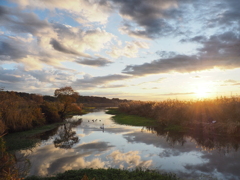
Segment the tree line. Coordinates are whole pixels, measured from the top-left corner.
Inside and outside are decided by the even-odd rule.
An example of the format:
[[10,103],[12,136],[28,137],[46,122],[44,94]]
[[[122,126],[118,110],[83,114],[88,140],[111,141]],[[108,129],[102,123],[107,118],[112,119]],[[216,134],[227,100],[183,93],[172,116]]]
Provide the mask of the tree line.
[[61,87],[63,88],[56,89],[54,93],[55,101],[53,102],[44,100],[43,96],[36,94],[19,93],[11,91],[12,92],[6,91],[0,91],[0,134],[11,132],[21,131],[30,129],[34,127],[39,126],[50,123],[61,122],[65,119],[67,114],[71,112],[75,113],[80,114],[83,108],[75,102],[80,95],[70,87]]

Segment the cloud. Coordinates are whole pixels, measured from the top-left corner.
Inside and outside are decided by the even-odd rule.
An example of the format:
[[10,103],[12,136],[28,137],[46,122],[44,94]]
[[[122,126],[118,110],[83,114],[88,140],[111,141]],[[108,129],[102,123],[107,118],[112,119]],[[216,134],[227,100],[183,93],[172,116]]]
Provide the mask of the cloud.
[[[46,20],[41,20],[33,13],[28,13],[16,8],[11,8],[0,6],[0,22],[7,31],[4,31],[0,38],[0,61],[13,61],[18,63],[22,63],[30,70],[42,68],[44,64],[56,67],[61,68],[61,62],[66,61],[75,61],[76,58],[92,58],[89,54],[85,53],[86,51],[91,52],[98,52],[101,50],[109,48],[112,40],[115,36],[99,28],[93,29],[89,28],[85,30],[78,27],[74,27],[58,23],[50,23]],[[101,59],[96,59],[96,61],[86,61],[86,59],[82,62],[85,64],[94,65],[94,66],[108,64],[107,60]],[[20,36],[16,36],[17,32]]]
[[70,16],[80,23],[85,23],[83,24],[94,22],[98,22],[104,24],[106,23],[109,15],[112,11],[112,5],[106,0],[92,0],[94,1],[84,0],[67,2],[64,0],[57,0],[59,1],[53,0],[44,1],[38,0],[34,1],[30,0],[10,0],[13,2],[17,3],[19,7],[23,9],[32,8],[43,9],[47,9],[57,14],[57,10],[62,10],[62,13],[66,13],[65,14]]
[[79,88],[87,89],[91,89],[98,86],[105,85],[112,82],[124,80],[132,78],[131,76],[118,74],[110,74],[112,75],[103,76],[99,76],[93,77],[89,75],[85,75],[83,79],[78,79],[74,82],[73,82],[72,86],[75,86]]
[[[172,12],[178,7],[178,3],[174,0],[168,0],[158,1],[152,0],[144,1],[132,0],[134,1],[116,0],[112,0],[119,10],[120,15],[124,18],[124,22],[122,28],[121,26],[121,31],[125,32],[131,36],[146,38],[154,38],[165,35],[174,30],[174,28],[170,24],[165,18],[171,18],[168,14],[176,14],[176,12]],[[168,13],[169,10],[172,13]]]
[[176,52],[169,51],[171,52],[163,51],[157,51],[156,54],[160,56],[162,58],[168,58],[173,57],[177,55]]
[[228,28],[236,25],[237,22],[239,25],[240,19],[239,21],[240,13],[239,11],[240,5],[238,0],[231,0],[229,1],[221,1],[216,5],[216,9],[215,16],[211,16],[213,17],[210,19],[209,18],[208,24],[211,24],[213,28],[214,27],[220,27],[224,29],[228,29]]
[[14,83],[23,81],[25,79],[19,74],[15,72],[17,71],[13,70],[4,70],[1,66],[0,68],[0,82],[3,83]]
[[148,43],[144,42],[137,41],[134,41],[130,42],[126,42],[126,45],[123,47],[119,47],[117,46],[113,47],[111,51],[107,53],[111,56],[115,58],[119,58],[119,57],[123,56],[131,58],[137,57],[138,55],[139,49],[148,49],[149,47]]
[[216,68],[225,69],[231,69],[240,67],[240,55],[239,53],[240,39],[237,33],[231,32],[223,32],[225,33],[210,36],[209,38],[197,36],[183,40],[186,42],[197,42],[202,44],[202,47],[198,49],[198,54],[190,56],[184,55],[176,55],[172,57],[155,60],[149,63],[145,63],[141,65],[129,65],[121,72],[125,73],[140,76],[151,74],[157,74],[173,72],[187,73],[188,72],[207,70]]
[[111,63],[113,63],[113,62],[105,58],[101,57],[90,57],[92,58],[87,58],[76,60],[75,62],[79,63],[79,64],[91,66],[102,67],[107,65]]
[[222,86],[239,86],[240,84],[240,82],[235,80],[229,79],[222,82],[224,83],[220,85]]
[[27,52],[26,49],[23,48],[24,45],[25,44],[15,39],[11,39],[9,38],[7,39],[1,39],[0,44],[0,60],[2,61],[17,60],[15,59],[25,58],[27,56]]
[[9,7],[0,6],[0,23],[6,28],[13,32],[18,33],[30,33],[34,35],[36,35],[41,31],[45,32],[49,29],[50,25],[46,20],[41,20],[33,13],[31,13],[23,12],[16,8],[7,8]]
[[27,70],[20,66],[17,67],[13,69],[5,69],[1,67],[0,68],[0,84],[5,87],[5,90],[32,92],[39,94],[53,94],[54,90],[59,87],[69,84],[75,80],[75,74],[72,72],[68,72],[57,70],[52,69],[32,70]]
[[56,40],[55,39],[51,39],[50,43],[53,47],[55,50],[65,53],[70,54],[76,55],[80,55],[81,54],[77,52],[73,50],[72,50],[69,48],[65,47]]
[[99,87],[101,88],[117,88],[128,87],[125,85],[121,84],[118,84],[114,85],[103,85]]
[[203,67],[201,65],[201,61],[196,58],[198,57],[194,56],[179,55],[172,58],[167,59],[163,59],[155,60],[149,63],[145,63],[141,65],[129,65],[121,72],[128,74],[136,75],[138,76],[142,76],[150,74],[157,74],[173,72],[183,72],[181,73],[195,71],[203,69]]

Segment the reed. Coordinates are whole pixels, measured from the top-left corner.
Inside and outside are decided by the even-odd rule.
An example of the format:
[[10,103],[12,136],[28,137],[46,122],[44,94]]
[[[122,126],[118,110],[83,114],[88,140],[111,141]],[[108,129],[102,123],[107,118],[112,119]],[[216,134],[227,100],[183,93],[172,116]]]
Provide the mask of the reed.
[[215,99],[208,99],[192,101],[168,100],[160,102],[156,102],[150,101],[146,102],[140,101],[134,101],[120,104],[118,108],[123,113],[145,117],[155,119],[156,123],[161,126],[165,127],[178,126],[190,128],[197,128],[201,126],[214,133],[218,133],[219,134],[223,133],[227,134],[236,135],[236,133],[240,131],[240,97],[219,97]]

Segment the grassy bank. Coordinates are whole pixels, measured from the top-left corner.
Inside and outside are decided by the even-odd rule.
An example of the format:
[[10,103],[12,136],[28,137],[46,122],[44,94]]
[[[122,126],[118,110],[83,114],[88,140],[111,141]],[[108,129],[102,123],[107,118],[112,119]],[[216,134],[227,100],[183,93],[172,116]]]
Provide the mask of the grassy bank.
[[147,117],[142,117],[135,115],[131,115],[124,113],[120,112],[119,109],[115,108],[109,108],[106,113],[114,115],[113,117],[112,117],[115,122],[119,124],[129,125],[138,126],[150,126],[154,125],[154,119],[146,118]]
[[110,168],[108,169],[89,169],[71,170],[55,175],[57,176],[51,177],[38,177],[36,176],[28,177],[24,180],[177,180],[180,178],[178,178],[173,174],[162,173],[162,174],[157,171],[151,170],[145,170],[137,169],[132,171],[126,170],[114,169]]
[[20,132],[12,133],[6,135],[2,138],[6,141],[6,146],[8,151],[13,151],[21,149],[26,149],[34,147],[37,143],[41,141],[44,137],[40,137],[44,135],[42,134],[47,134],[48,136],[52,134],[52,135],[56,133],[57,127],[63,123],[53,123],[55,124],[46,125],[29,130]]
[[[149,102],[135,101],[124,103],[119,105],[118,110],[120,114],[133,115],[144,117],[150,119],[154,119],[153,121],[155,125],[163,127],[169,130],[175,129],[179,130],[188,129],[199,129],[200,127],[206,131],[216,134],[229,135],[234,136],[239,135],[240,129],[240,97],[231,97],[229,98],[223,97],[220,98],[191,101],[170,100],[159,102]],[[134,125],[134,123],[138,123],[138,119],[136,117],[133,123],[132,121],[125,122],[128,124]]]

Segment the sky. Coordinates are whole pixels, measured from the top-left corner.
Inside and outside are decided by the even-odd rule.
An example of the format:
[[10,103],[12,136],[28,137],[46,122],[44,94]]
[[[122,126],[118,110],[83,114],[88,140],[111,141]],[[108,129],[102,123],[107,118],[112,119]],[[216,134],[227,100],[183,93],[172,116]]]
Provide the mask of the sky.
[[7,0],[0,0],[0,88],[9,91],[25,92],[44,95],[54,95],[54,90],[61,87],[70,86],[81,95],[148,101],[159,101],[170,99],[188,100],[206,98],[213,98],[223,96],[240,96],[240,0],[124,0]]

